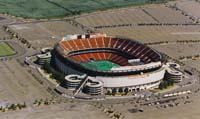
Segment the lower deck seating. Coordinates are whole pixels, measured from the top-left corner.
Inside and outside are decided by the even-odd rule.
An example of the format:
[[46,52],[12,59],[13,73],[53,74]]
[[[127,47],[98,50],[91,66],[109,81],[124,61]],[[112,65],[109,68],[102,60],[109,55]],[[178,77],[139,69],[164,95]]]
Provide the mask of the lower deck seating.
[[123,57],[124,56],[120,56],[120,55],[108,52],[96,52],[94,53],[87,53],[75,55],[71,56],[71,57],[80,62],[89,62],[91,60],[99,61],[102,60],[108,60],[118,64],[122,66],[127,65],[128,65],[128,59]]

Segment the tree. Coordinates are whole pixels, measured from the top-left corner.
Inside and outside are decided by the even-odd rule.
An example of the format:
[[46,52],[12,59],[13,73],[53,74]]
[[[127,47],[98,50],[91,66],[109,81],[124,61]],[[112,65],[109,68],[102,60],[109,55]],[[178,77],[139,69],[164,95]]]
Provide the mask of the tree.
[[119,88],[118,92],[123,93],[123,89],[121,88]]
[[24,101],[23,107],[26,108],[27,107],[25,102]]
[[8,108],[8,109],[15,110],[16,108],[14,104],[11,104]]
[[161,89],[161,90],[168,87],[168,86],[172,86],[174,84],[174,80],[173,79],[169,79],[167,80],[163,80],[159,85],[159,89]]
[[45,62],[43,66],[43,69],[47,71],[49,74],[51,72],[51,68],[49,63],[47,62]]
[[159,85],[159,89],[161,90],[164,89],[164,85],[163,80]]
[[167,81],[163,81],[163,88],[167,88],[168,86],[168,85]]
[[128,94],[129,91],[128,88],[125,88],[124,90],[125,94]]
[[109,89],[107,92],[107,95],[111,95],[111,91]]
[[112,95],[115,95],[117,91],[116,88],[113,88],[112,91]]
[[18,107],[20,110],[22,108],[21,104],[17,104],[16,107]]
[[33,104],[37,104],[38,102],[38,100],[36,99]]
[[174,84],[174,80],[173,79],[169,79],[167,80],[168,86],[172,86]]

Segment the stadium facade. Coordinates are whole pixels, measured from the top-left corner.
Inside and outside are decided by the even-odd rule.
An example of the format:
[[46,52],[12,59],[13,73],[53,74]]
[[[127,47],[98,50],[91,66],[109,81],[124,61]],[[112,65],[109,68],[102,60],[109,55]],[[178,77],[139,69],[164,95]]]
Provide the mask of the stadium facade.
[[124,91],[125,90],[134,91],[153,88],[158,86],[160,82],[164,77],[165,69],[163,65],[165,61],[161,54],[153,49],[138,42],[134,40],[126,38],[120,37],[112,37],[105,34],[87,34],[85,35],[69,35],[65,37],[59,42],[55,45],[54,52],[54,60],[59,70],[66,74],[72,74],[81,75],[85,74],[89,76],[98,81],[102,82],[104,88],[110,90],[119,90],[120,88]]
[[176,63],[172,62],[168,62],[167,64],[166,62],[166,69],[165,78],[168,79],[172,79],[176,82],[174,83],[178,83],[182,81],[184,75],[180,70],[180,65]]

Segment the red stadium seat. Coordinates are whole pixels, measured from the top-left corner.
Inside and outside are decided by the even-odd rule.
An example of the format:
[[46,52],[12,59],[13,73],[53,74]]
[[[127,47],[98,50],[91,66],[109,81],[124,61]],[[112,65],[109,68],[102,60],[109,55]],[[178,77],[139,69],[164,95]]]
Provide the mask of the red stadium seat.
[[117,38],[113,38],[111,41],[110,46],[110,48],[114,48],[116,44],[118,41],[118,39]]
[[110,59],[111,61],[117,58],[119,56],[116,54],[112,54],[111,58]]
[[118,47],[120,47],[123,43],[124,41],[120,39],[118,40],[117,41],[113,47],[114,48],[118,49]]
[[131,41],[128,41],[123,48],[123,51],[127,51],[129,49],[133,46],[133,42],[132,44]]
[[119,49],[122,51],[124,51],[124,50],[129,42],[130,41],[124,41],[126,40],[122,41],[122,43],[116,48]]

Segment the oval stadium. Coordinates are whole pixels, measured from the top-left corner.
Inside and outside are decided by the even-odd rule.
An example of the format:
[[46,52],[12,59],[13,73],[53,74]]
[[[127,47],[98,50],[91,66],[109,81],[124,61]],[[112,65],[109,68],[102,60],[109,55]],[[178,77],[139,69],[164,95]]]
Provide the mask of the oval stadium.
[[76,74],[81,75],[85,74],[91,77],[93,77],[97,80],[102,82],[105,89],[110,90],[122,88],[123,90],[136,91],[148,89],[153,88],[158,86],[160,82],[164,77],[165,69],[163,65],[165,60],[160,53],[149,47],[134,40],[126,38],[120,37],[112,37],[105,34],[86,34],[84,35],[69,35],[65,37],[55,45],[54,52],[54,60],[59,70],[66,74]]

